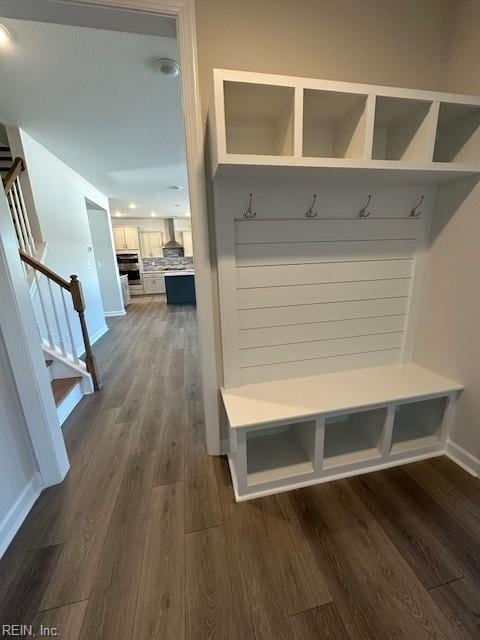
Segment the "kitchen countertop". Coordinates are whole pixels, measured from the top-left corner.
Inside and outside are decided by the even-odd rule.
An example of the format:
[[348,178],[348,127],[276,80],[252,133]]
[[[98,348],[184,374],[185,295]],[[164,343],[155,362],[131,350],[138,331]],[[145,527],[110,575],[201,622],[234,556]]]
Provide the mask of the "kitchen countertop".
[[177,271],[168,271],[164,272],[165,277],[172,276],[194,276],[194,271],[192,270],[181,270]]

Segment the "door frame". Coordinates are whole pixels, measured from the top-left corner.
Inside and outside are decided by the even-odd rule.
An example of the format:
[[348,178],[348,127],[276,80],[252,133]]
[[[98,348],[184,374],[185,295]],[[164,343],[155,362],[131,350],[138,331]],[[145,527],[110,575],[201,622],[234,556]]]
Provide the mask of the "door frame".
[[97,11],[108,9],[143,13],[175,18],[177,22],[177,38],[180,55],[182,99],[184,118],[189,189],[197,296],[197,309],[202,395],[205,417],[205,429],[207,452],[214,456],[221,453],[219,409],[219,374],[217,358],[217,343],[215,335],[216,321],[210,251],[210,243],[206,189],[206,169],[204,153],[205,136],[202,122],[198,75],[195,17],[195,0],[13,0],[0,1],[0,10],[4,9],[5,17],[38,20],[42,19],[42,6],[48,8],[44,21],[49,22],[48,15],[61,5],[92,12],[93,17]]

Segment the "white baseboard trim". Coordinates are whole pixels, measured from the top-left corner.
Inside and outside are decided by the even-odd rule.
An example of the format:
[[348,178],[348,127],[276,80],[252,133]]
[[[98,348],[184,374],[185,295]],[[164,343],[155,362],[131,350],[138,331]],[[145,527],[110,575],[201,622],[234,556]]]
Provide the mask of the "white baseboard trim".
[[446,456],[474,477],[480,477],[480,459],[474,456],[456,443],[449,439],[446,444]]
[[62,401],[57,407],[57,413],[60,425],[64,423],[70,414],[83,397],[84,393],[83,392],[81,383],[80,382],[73,387]]
[[31,509],[38,498],[43,488],[40,473],[36,472],[8,512],[0,523],[0,558],[2,557]]
[[126,315],[126,311],[125,309],[121,311],[109,311],[104,312],[104,315],[106,318],[111,317],[121,317]]
[[102,327],[96,332],[90,336],[91,345],[92,344],[93,344],[109,331],[109,329],[107,325],[106,324]]

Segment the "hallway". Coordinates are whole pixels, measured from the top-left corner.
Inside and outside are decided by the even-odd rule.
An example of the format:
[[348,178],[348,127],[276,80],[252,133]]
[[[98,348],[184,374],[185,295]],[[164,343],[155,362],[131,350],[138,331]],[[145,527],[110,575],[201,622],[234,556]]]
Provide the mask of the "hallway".
[[135,298],[126,317],[109,321],[111,330],[95,347],[103,385],[101,393],[85,398],[64,426],[72,467],[65,482],[44,492],[0,564],[0,624],[55,625],[66,640],[312,640],[322,638],[351,640],[472,639],[480,635],[480,564],[478,538],[480,527],[480,484],[445,458],[441,458],[235,505],[225,459],[208,457],[204,450],[197,349],[195,310],[189,307],[167,307],[161,297]]

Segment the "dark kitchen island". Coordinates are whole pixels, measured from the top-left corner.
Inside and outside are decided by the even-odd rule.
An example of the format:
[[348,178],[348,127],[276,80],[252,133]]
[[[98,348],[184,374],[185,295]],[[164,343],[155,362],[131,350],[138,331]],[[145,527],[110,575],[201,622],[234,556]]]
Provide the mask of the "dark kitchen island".
[[178,271],[165,272],[166,301],[168,305],[178,304],[195,305],[196,301],[195,287],[194,272],[190,270],[186,271]]

